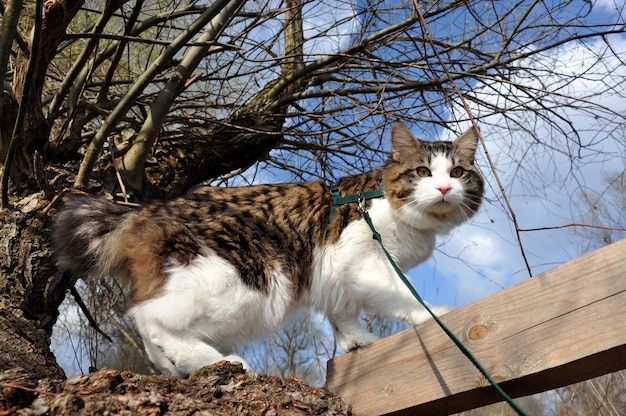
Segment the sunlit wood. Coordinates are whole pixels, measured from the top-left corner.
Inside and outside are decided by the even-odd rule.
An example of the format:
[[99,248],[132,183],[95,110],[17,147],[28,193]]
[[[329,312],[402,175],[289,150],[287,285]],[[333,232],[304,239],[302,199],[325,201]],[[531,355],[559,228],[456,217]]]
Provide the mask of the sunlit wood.
[[[509,395],[517,397],[549,390],[626,368],[626,332],[623,325],[626,312],[626,239],[584,256],[444,316],[443,321],[466,345]],[[431,321],[417,327],[406,330],[352,353],[342,355],[329,362],[327,386],[353,404],[358,415],[394,414],[445,415],[486,405],[501,400],[486,380],[453,344],[435,322]]]

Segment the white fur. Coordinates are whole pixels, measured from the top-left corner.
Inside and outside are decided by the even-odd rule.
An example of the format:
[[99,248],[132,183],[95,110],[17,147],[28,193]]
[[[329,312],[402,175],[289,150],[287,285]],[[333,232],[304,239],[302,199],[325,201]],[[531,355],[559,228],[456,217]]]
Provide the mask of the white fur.
[[210,345],[222,342],[247,339],[277,327],[292,306],[291,281],[279,270],[275,270],[267,295],[246,286],[233,266],[212,252],[207,250],[203,256],[199,256],[187,266],[174,265],[168,269],[169,279],[161,294],[157,297],[134,306],[129,312],[134,319],[142,337],[149,357],[163,372],[179,376],[188,374],[201,367],[224,359],[241,362],[248,368],[244,360],[236,356],[224,357]]
[[[311,289],[306,298],[307,302],[325,314],[333,326],[339,343],[344,350],[349,350],[372,343],[376,338],[360,324],[360,314],[362,310],[369,310],[404,320],[415,325],[421,323],[431,317],[413,296],[400,279],[384,255],[377,241],[372,238],[372,232],[364,220],[358,220],[348,225],[337,243],[320,249],[316,254],[315,273]],[[421,230],[398,220],[405,214],[394,211],[385,198],[373,201],[369,212],[376,230],[380,233],[386,248],[399,266],[406,271],[429,258],[435,246],[435,232],[431,230]],[[439,315],[449,311],[450,307],[436,307],[432,310]]]

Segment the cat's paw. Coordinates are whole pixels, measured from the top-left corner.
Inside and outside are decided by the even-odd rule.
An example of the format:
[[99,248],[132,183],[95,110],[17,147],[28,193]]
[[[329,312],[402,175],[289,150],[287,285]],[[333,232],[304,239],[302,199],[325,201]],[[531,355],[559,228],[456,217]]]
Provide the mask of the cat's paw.
[[368,332],[364,332],[358,335],[350,336],[346,336],[342,337],[338,340],[340,345],[345,352],[349,352],[368,345],[378,340],[379,338],[373,334]]
[[[418,325],[432,318],[432,316],[429,312],[422,308],[419,309],[410,314],[408,321],[413,325]],[[455,308],[450,305],[435,306],[429,305],[429,307],[434,314],[439,317],[448,313],[455,309]]]
[[251,374],[255,373],[253,369],[250,366],[244,359],[239,356],[235,355],[230,355],[223,357],[223,360],[228,361],[234,363],[241,363],[244,369],[247,373]]

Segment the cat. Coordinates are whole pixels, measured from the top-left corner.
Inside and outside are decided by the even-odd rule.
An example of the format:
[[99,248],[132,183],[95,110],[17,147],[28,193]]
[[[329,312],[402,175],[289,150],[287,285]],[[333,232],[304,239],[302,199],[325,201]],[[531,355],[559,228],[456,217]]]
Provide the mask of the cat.
[[[213,345],[247,339],[277,328],[289,313],[300,307],[311,307],[327,317],[343,350],[350,351],[374,342],[377,338],[361,325],[361,310],[370,310],[417,325],[431,316],[414,298],[393,270],[363,219],[357,203],[336,207],[330,225],[329,218],[332,202],[330,187],[319,181],[308,182],[226,188],[202,186],[177,199],[153,202],[140,209],[134,209],[94,197],[73,197],[59,213],[53,228],[53,240],[59,268],[79,276],[112,276],[130,279],[132,293],[129,314],[134,320],[150,359],[163,373],[184,377],[199,368],[221,360],[238,361],[249,367],[242,358],[234,355],[223,356]],[[417,140],[403,124],[397,123],[392,126],[391,141],[392,151],[382,169],[345,177],[336,184],[344,196],[383,188],[384,196],[367,200],[365,206],[392,257],[405,272],[432,256],[436,234],[445,234],[474,215],[482,202],[484,181],[474,162],[478,139],[475,129],[470,129],[452,142],[429,142]],[[437,315],[446,313],[450,307],[432,307]]]

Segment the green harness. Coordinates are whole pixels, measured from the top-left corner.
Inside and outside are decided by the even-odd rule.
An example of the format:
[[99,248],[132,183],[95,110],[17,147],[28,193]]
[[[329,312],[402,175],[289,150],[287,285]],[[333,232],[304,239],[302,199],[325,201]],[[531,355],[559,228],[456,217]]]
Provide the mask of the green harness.
[[379,189],[372,191],[362,192],[342,197],[340,189],[337,185],[333,185],[330,189],[332,197],[332,204],[328,224],[331,224],[334,218],[337,208],[341,206],[357,202],[360,206],[367,200],[383,197],[384,195],[382,180],[379,183]]

